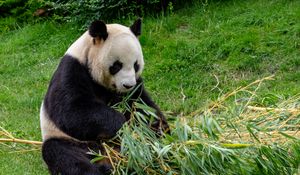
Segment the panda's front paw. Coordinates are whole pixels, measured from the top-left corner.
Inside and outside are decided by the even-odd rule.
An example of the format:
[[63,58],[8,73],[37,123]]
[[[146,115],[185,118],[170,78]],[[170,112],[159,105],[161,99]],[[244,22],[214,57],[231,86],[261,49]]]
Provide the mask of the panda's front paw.
[[110,112],[106,117],[101,119],[105,124],[98,135],[97,139],[102,140],[110,139],[116,136],[118,131],[120,130],[123,125],[126,121],[126,119],[124,115],[116,111],[110,111]]
[[108,163],[103,163],[99,165],[99,171],[102,173],[100,174],[107,175],[108,175],[112,173],[112,170],[113,168],[111,164],[107,162]]
[[116,113],[114,117],[115,117],[114,123],[111,124],[115,126],[111,126],[116,130],[116,133],[123,125],[126,121],[126,120],[125,116],[121,113],[116,111]]
[[160,136],[164,133],[170,134],[170,129],[168,124],[167,121],[161,120],[158,120],[154,121],[151,125],[151,129],[159,136]]

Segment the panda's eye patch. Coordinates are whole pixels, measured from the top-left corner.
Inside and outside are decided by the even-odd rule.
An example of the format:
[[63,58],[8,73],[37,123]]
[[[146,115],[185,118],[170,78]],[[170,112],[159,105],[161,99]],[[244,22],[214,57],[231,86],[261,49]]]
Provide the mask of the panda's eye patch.
[[137,60],[134,64],[135,73],[136,72],[138,72],[140,67],[138,63],[137,64]]
[[113,75],[114,75],[119,72],[122,68],[123,64],[119,61],[115,61],[112,66],[109,67],[110,74]]

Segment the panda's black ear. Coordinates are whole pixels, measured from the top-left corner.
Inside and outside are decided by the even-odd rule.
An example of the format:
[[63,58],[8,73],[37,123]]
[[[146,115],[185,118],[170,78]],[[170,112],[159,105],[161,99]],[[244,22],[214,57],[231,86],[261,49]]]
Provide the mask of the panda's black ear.
[[140,36],[141,34],[142,27],[141,29],[142,25],[142,21],[141,18],[139,18],[133,23],[135,24],[131,25],[130,29],[135,35],[136,36]]
[[108,36],[106,25],[103,21],[97,20],[93,22],[92,23],[89,28],[89,34],[94,38],[99,38],[105,40]]

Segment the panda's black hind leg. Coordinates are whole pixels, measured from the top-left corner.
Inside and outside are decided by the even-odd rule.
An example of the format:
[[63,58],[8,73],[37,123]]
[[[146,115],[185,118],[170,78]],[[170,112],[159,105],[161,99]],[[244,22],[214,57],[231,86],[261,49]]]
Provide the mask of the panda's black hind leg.
[[52,175],[101,175],[110,174],[110,167],[106,165],[102,165],[94,164],[90,163],[90,157],[86,154],[88,151],[88,147],[95,147],[95,145],[91,145],[84,143],[80,143],[69,140],[54,138],[56,139],[50,139],[44,142],[42,148],[42,154],[43,158],[47,165],[49,170]]

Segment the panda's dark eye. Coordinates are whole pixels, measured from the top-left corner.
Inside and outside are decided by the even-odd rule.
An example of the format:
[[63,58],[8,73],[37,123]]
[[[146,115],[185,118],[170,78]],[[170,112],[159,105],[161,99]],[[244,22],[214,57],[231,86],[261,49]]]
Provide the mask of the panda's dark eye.
[[139,63],[138,65],[137,60],[134,64],[135,73],[136,72],[138,72],[140,67],[139,68]]
[[110,74],[113,75],[114,75],[119,72],[122,68],[122,63],[119,61],[115,61],[112,66],[109,67]]

